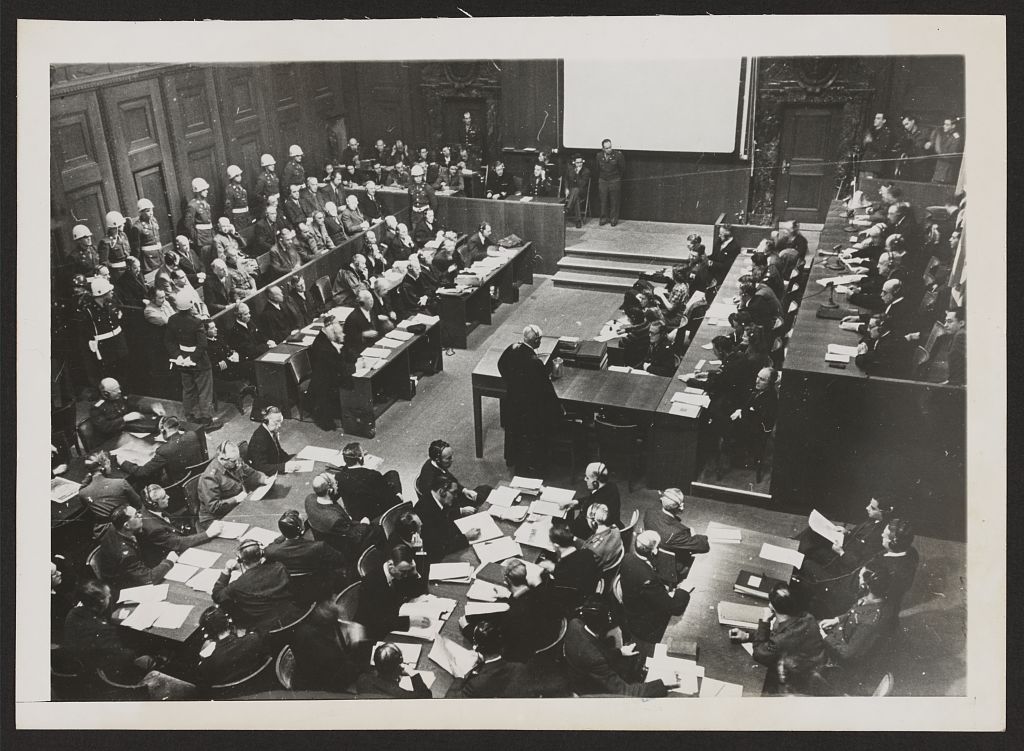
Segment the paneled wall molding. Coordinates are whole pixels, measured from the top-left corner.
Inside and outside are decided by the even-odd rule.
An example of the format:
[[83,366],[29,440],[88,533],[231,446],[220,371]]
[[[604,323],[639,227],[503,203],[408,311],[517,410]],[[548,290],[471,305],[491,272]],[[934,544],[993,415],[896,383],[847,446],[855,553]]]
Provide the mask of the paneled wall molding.
[[50,94],[52,98],[99,89],[104,87],[134,82],[159,75],[168,74],[195,67],[189,64],[106,65],[83,65],[69,66],[51,66],[51,83]]
[[424,63],[421,67],[419,89],[424,100],[428,121],[428,138],[431,143],[441,143],[444,138],[444,104],[447,99],[479,99],[485,104],[485,143],[492,152],[500,142],[499,109],[501,98],[501,87],[498,70],[484,61],[459,61],[451,62]]

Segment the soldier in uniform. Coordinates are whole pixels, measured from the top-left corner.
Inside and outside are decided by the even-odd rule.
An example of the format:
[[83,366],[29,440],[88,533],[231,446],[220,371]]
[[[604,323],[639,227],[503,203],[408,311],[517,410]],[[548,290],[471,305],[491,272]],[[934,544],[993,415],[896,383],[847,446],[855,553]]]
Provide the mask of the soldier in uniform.
[[574,154],[572,167],[568,170],[565,176],[566,196],[565,210],[566,216],[575,216],[575,228],[581,228],[582,212],[582,207],[589,192],[591,178],[589,169],[585,164],[583,158],[580,154]]
[[552,185],[551,180],[547,175],[545,168],[539,162],[534,164],[533,174],[524,187],[524,194],[528,196],[539,197],[551,196],[552,192]]
[[128,359],[128,347],[121,327],[122,312],[114,299],[114,288],[110,281],[103,277],[95,277],[90,280],[91,298],[84,301],[82,308],[82,323],[89,349],[97,359],[99,375],[123,379]]
[[213,257],[214,229],[211,207],[207,199],[210,187],[205,179],[198,177],[192,180],[191,186],[194,197],[189,203],[184,216],[184,225],[187,237],[191,240],[198,252],[204,264],[209,264]]
[[242,169],[236,165],[229,165],[227,169],[228,183],[225,189],[224,206],[223,213],[230,219],[232,224],[241,229],[250,225],[253,221],[249,208],[248,193],[241,183]]
[[613,150],[611,139],[605,139],[602,143],[602,149],[597,155],[598,173],[598,184],[601,209],[601,217],[599,222],[602,226],[610,222],[612,227],[618,224],[621,201],[621,182],[624,170],[624,157],[621,151]]
[[186,419],[204,426],[208,431],[220,428],[223,424],[212,419],[213,385],[211,366],[206,349],[207,344],[205,328],[202,320],[194,313],[191,296],[179,294],[175,298],[175,306],[178,312],[170,318],[165,329],[165,346],[171,367],[180,374],[182,385],[182,401]]
[[408,190],[414,215],[420,215],[428,209],[436,210],[437,203],[434,189],[425,182],[425,170],[422,165],[417,164],[412,167],[411,172],[413,182],[409,185]]
[[299,232],[299,225],[305,221],[306,217],[300,202],[300,196],[301,186],[298,184],[292,184],[284,188],[285,196],[282,198],[280,215],[284,222],[284,226],[296,232]]
[[93,236],[91,231],[84,223],[73,226],[72,235],[74,243],[68,257],[69,270],[71,275],[79,274],[89,277],[94,276],[100,262],[99,255],[93,243]]
[[229,251],[242,252],[246,246],[245,240],[241,236],[235,226],[232,224],[231,219],[225,216],[218,219],[215,237],[214,236],[215,252],[215,257],[225,260]]
[[137,219],[131,223],[129,238],[133,254],[140,260],[142,272],[147,273],[155,270],[162,264],[162,245],[159,234],[160,226],[153,213],[154,205],[149,199],[140,198],[137,205],[139,213]]
[[306,178],[305,168],[302,164],[303,152],[299,146],[294,144],[289,147],[289,159],[282,171],[281,178],[281,196],[282,200],[287,197],[289,188],[292,184],[304,185]]
[[480,131],[472,121],[472,114],[468,111],[463,114],[463,118],[461,126],[461,143],[465,148],[473,161],[479,161],[484,158],[482,141]]
[[124,394],[119,383],[115,378],[105,378],[100,381],[99,390],[101,398],[91,407],[89,416],[94,429],[102,441],[118,435],[128,427],[148,432],[154,432],[160,417],[165,416],[165,409],[160,402]]
[[275,171],[276,162],[273,156],[269,154],[262,154],[261,159],[262,170],[257,180],[254,192],[255,196],[254,207],[258,215],[263,216],[270,196],[280,194],[280,183]]
[[116,211],[109,211],[106,216],[106,234],[99,244],[98,250],[100,263],[109,267],[114,280],[126,269],[126,259],[131,253],[131,247],[124,229],[125,220],[122,214]]

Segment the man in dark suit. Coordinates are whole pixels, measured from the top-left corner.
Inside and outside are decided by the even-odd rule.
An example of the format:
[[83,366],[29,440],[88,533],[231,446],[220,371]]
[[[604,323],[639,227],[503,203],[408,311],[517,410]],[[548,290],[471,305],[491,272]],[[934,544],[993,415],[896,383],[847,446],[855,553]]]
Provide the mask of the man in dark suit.
[[514,177],[506,171],[504,163],[499,160],[494,163],[488,173],[485,186],[486,197],[491,199],[500,200],[517,193],[517,189]]
[[260,314],[259,329],[265,339],[276,344],[284,343],[290,334],[297,328],[292,311],[285,305],[284,294],[280,287],[274,286],[267,291],[266,298],[266,303]]
[[314,421],[321,429],[329,431],[336,429],[335,419],[340,415],[340,388],[351,388],[351,376],[355,369],[355,358],[350,350],[344,346],[345,334],[342,322],[331,317],[325,319],[325,324],[322,330],[318,333],[309,349],[311,374],[308,395],[314,414]]
[[270,252],[270,263],[269,270],[270,278],[276,279],[289,273],[296,269],[304,263],[312,259],[312,254],[297,240],[295,231],[285,226],[278,233],[278,240]]
[[882,534],[882,545],[885,552],[873,561],[889,570],[890,584],[888,599],[898,611],[903,598],[913,584],[919,561],[919,552],[913,547],[914,535],[910,521],[894,518],[889,521]]
[[128,461],[120,461],[120,467],[133,479],[167,485],[177,482],[186,476],[188,467],[196,465],[204,461],[206,452],[204,446],[205,442],[196,431],[181,431],[181,419],[175,416],[169,415],[159,418],[158,427],[163,442],[159,443],[153,456],[146,464],[140,466]]
[[344,321],[344,348],[357,357],[365,349],[381,336],[373,310],[375,305],[376,299],[373,293],[366,289],[360,289],[357,293],[357,305]]
[[538,650],[551,644],[558,639],[563,619],[556,600],[553,584],[546,576],[536,577],[530,574],[523,560],[512,558],[504,562],[503,569],[505,584],[512,594],[506,601],[510,608],[500,616],[500,624],[505,644],[504,655],[506,659],[518,662],[528,662]]
[[637,654],[634,645],[628,645],[619,650],[613,646],[609,635],[613,622],[607,604],[600,596],[592,596],[584,602],[577,617],[569,621],[564,643],[564,653],[572,689],[577,695],[600,694],[616,694],[625,696],[662,697],[667,695],[667,686],[660,680],[644,682],[642,678],[641,656]]
[[229,347],[239,354],[241,362],[237,365],[237,370],[251,383],[255,381],[253,361],[267,351],[269,347],[267,340],[261,336],[252,320],[251,310],[246,303],[239,303],[236,311],[235,322],[225,335]]
[[287,472],[294,455],[285,451],[281,446],[279,432],[284,420],[281,410],[275,406],[267,406],[262,413],[262,422],[253,433],[249,440],[246,462],[254,468],[267,475],[271,475]]
[[365,456],[359,443],[350,443],[343,448],[342,453],[345,466],[336,473],[335,477],[340,494],[346,506],[356,518],[377,518],[385,511],[401,501],[401,481],[397,471],[391,470],[385,475],[376,470],[363,466]]
[[296,275],[291,279],[285,301],[287,306],[290,310],[296,326],[301,327],[307,326],[313,320],[317,313],[307,292],[305,280],[301,275]]
[[324,207],[326,202],[320,191],[318,181],[315,176],[307,176],[305,186],[300,190],[299,201],[303,217],[307,219],[314,216],[317,211],[324,211]]
[[773,368],[765,367],[758,371],[753,387],[747,393],[745,399],[729,417],[731,425],[730,436],[737,455],[745,460],[751,457],[759,458],[761,448],[774,429],[778,408],[778,396],[775,388],[776,372]]
[[597,157],[601,214],[600,225],[608,224],[610,217],[611,227],[616,226],[618,222],[621,202],[621,182],[624,170],[624,157],[621,151],[613,150],[611,140],[605,139],[602,143],[602,150],[598,153]]
[[253,225],[253,240],[246,249],[249,255],[254,257],[270,251],[276,243],[279,230],[285,226],[279,222],[278,210],[276,206],[267,207],[265,214]]
[[689,601],[689,593],[680,585],[673,591],[669,591],[661,581],[653,565],[661,540],[657,532],[645,530],[636,537],[633,551],[626,555],[620,567],[621,583],[625,628],[636,640],[639,651],[648,656],[653,655],[653,647],[662,640],[670,619],[674,615],[682,615]]
[[622,528],[621,513],[621,500],[617,485],[608,482],[609,478],[608,468],[602,461],[588,464],[585,471],[584,482],[590,494],[580,502],[576,519],[573,524],[573,531],[576,536],[585,540],[591,536],[592,531],[587,523],[587,509],[591,504],[599,502],[607,506],[608,510],[607,525]]
[[114,510],[110,517],[110,523],[100,537],[97,561],[102,579],[118,589],[133,587],[162,582],[166,574],[177,560],[177,553],[170,551],[152,567],[144,562],[140,544],[136,536],[142,528],[142,512],[128,506],[122,506]]
[[661,509],[648,509],[643,516],[643,529],[657,532],[661,539],[660,549],[674,554],[679,578],[684,578],[686,570],[690,568],[695,554],[707,553],[710,549],[708,538],[704,535],[694,535],[691,530],[679,519],[684,508],[684,494],[679,488],[668,488],[663,491],[660,498]]
[[457,256],[460,260],[463,268],[467,267],[480,260],[486,258],[487,254],[487,248],[494,244],[492,240],[491,233],[492,229],[489,223],[483,222],[478,226],[478,231],[471,236],[467,241],[465,245],[458,249]]
[[413,238],[417,248],[423,248],[429,242],[436,240],[438,232],[445,230],[436,220],[434,209],[429,208],[418,217],[413,230]]
[[[351,238],[365,231],[370,228],[370,223],[360,210],[358,197],[354,194],[349,194],[346,198],[345,208],[340,211],[339,217],[346,234]],[[354,241],[352,251],[354,253],[361,252],[362,248],[362,241]]]
[[907,341],[904,336],[892,330],[892,325],[886,315],[872,317],[868,325],[868,338],[858,345],[858,353],[855,359],[856,366],[870,375],[894,378],[910,378],[912,373],[913,344]]
[[288,186],[287,191],[281,203],[281,216],[285,226],[297,232],[301,223],[304,223],[308,215],[304,212],[300,200],[301,184],[295,184]]
[[305,502],[306,522],[312,532],[314,539],[326,542],[344,555],[347,561],[354,563],[365,549],[378,540],[383,543],[383,536],[369,524],[369,520],[364,518],[360,521],[354,520],[343,504],[343,499],[339,501],[335,481],[330,473],[325,472],[315,477],[311,484],[314,492],[306,497]]
[[141,517],[141,527],[135,531],[135,537],[138,544],[144,564],[150,567],[158,566],[168,553],[180,554],[189,548],[206,543],[220,534],[221,522],[216,520],[209,525],[206,530],[193,534],[182,534],[167,514],[170,499],[165,489],[156,483],[144,487],[142,496],[144,507]]
[[460,504],[464,505],[477,506],[485,501],[490,490],[490,486],[482,485],[474,489],[464,488],[451,471],[454,460],[454,452],[450,444],[440,438],[430,443],[428,450],[428,459],[421,468],[415,484],[416,495],[420,500],[429,497],[430,491],[435,481],[439,476],[454,481],[456,495]]
[[426,685],[421,674],[415,673],[410,677],[411,689],[404,688],[400,683],[405,674],[402,652],[396,644],[387,642],[376,647],[373,652],[373,669],[360,673],[356,680],[355,687],[356,692],[360,697],[391,699],[432,699],[431,691]]
[[329,180],[325,186],[318,191],[326,214],[326,204],[329,202],[334,204],[336,208],[344,207],[345,204],[346,192],[343,186],[344,175],[341,170],[335,170],[331,175]]
[[517,474],[532,477],[543,477],[547,462],[549,438],[556,432],[563,411],[545,366],[535,353],[542,340],[542,332],[539,327],[531,324],[524,328],[521,342],[514,343],[505,349],[498,361],[498,369],[506,388],[506,394],[501,400],[501,422],[504,427],[506,445],[505,454],[506,462],[514,467]]
[[551,573],[555,591],[555,597],[561,612],[566,615],[571,614],[580,604],[586,596],[594,593],[598,582],[601,577],[601,571],[595,554],[588,548],[577,548],[575,536],[567,523],[560,520],[554,520],[549,531],[549,540],[555,548],[554,561],[545,553],[540,565]]
[[566,198],[565,211],[566,216],[575,216],[575,228],[581,228],[582,212],[582,207],[589,192],[591,175],[590,171],[580,154],[574,154],[572,165],[565,175]]
[[453,521],[466,513],[472,513],[473,507],[460,507],[456,501],[457,482],[451,478],[437,474],[433,479],[426,495],[421,495],[414,506],[415,511],[421,521],[421,533],[424,551],[431,562],[441,561],[448,554],[467,548],[470,542],[479,536],[479,529],[469,529],[464,535]]
[[[293,601],[288,570],[282,563],[265,561],[263,546],[255,540],[243,540],[238,549],[236,558],[229,560],[213,588],[212,600],[229,611],[236,623],[249,628],[268,630],[281,627],[297,620],[301,613]],[[237,569],[242,573],[236,580],[231,580],[232,572]]]
[[456,682],[448,691],[445,698],[521,698],[536,697],[541,695],[530,665],[508,660],[503,656],[505,642],[501,628],[489,620],[482,620],[468,626],[466,630],[474,649],[479,655],[478,663],[461,682]]
[[368,572],[364,581],[355,620],[365,626],[369,640],[379,640],[392,631],[405,631],[412,627],[426,628],[430,626],[429,618],[418,616],[411,617],[399,615],[399,610],[404,603],[427,592],[427,580],[419,575],[415,562],[413,550],[405,545],[398,545],[391,549],[389,556],[382,568]]
[[380,219],[387,215],[387,211],[380,199],[377,193],[377,183],[371,179],[365,186],[365,193],[358,202],[363,217],[371,222]]
[[266,547],[265,554],[267,561],[283,563],[290,576],[299,575],[328,575],[340,572],[346,565],[345,557],[337,550],[325,542],[304,539],[305,526],[298,511],[291,509],[283,513],[278,522],[282,537]]

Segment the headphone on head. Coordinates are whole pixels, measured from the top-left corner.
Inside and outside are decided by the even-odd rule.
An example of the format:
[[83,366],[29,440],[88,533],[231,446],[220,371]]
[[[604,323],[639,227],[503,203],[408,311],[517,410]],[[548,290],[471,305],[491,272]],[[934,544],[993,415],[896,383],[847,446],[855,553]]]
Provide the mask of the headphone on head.
[[599,462],[596,472],[596,479],[603,483],[607,482],[609,477],[608,469],[606,464],[602,462]]
[[262,559],[264,554],[264,547],[262,543],[257,540],[247,539],[240,543],[236,551],[236,559],[245,565],[250,564],[242,558],[248,558],[247,552],[254,549],[258,550],[259,556],[254,560]]

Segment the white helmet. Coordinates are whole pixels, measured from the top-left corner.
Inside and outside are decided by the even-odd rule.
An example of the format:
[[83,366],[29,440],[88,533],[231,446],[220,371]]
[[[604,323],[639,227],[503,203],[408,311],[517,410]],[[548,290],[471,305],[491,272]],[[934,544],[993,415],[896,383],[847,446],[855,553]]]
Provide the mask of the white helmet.
[[125,220],[122,214],[117,211],[111,211],[106,214],[106,226],[108,229],[113,228],[120,228],[125,224]]
[[242,170],[239,166],[235,165],[229,165],[227,168],[227,174],[230,180],[242,174]]
[[276,161],[272,155],[268,154],[263,154],[260,161],[261,167],[272,166],[276,164]]
[[194,193],[209,189],[209,184],[202,177],[197,177],[192,180],[191,187]]
[[72,235],[74,241],[86,237],[92,237],[92,233],[88,226],[81,224],[73,226]]
[[303,152],[301,148],[297,145],[294,144],[289,147],[289,157],[302,156]]
[[91,293],[93,297],[100,297],[114,290],[114,288],[111,282],[104,277],[98,276],[90,279]]
[[425,173],[422,165],[418,164],[414,164],[411,169],[411,176],[421,176]]
[[145,198],[140,198],[137,203],[137,207],[139,211],[148,210],[154,210],[154,204],[149,199]]

